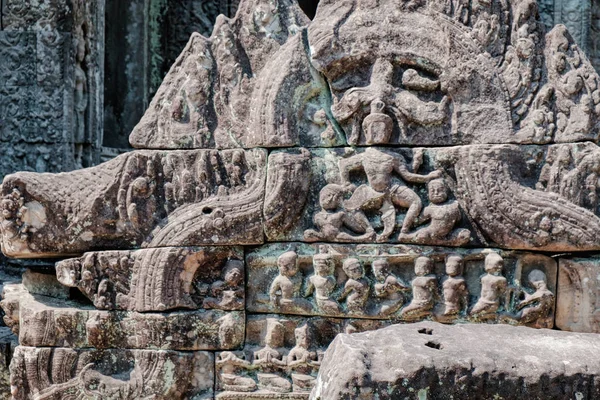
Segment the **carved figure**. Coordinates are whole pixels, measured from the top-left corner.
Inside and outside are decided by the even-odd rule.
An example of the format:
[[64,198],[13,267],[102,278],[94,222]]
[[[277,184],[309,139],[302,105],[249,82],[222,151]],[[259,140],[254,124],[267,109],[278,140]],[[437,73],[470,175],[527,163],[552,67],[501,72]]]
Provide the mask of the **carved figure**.
[[240,392],[250,392],[257,389],[257,385],[253,378],[238,375],[240,371],[251,369],[251,363],[248,361],[238,357],[235,353],[228,351],[220,353],[215,361],[216,367],[220,369],[221,372],[219,376],[222,387],[224,390]]
[[301,295],[302,277],[298,274],[297,255],[293,250],[282,254],[278,257],[277,264],[279,271],[279,275],[272,281],[269,291],[269,295],[270,301],[273,306],[278,307],[283,311],[293,311],[294,309],[311,310],[312,308],[311,304],[300,297]]
[[376,282],[374,285],[374,292],[381,305],[379,311],[379,315],[390,315],[396,312],[404,303],[404,297],[403,292],[410,291],[410,286],[406,285],[403,281],[391,273],[389,263],[386,259],[379,259],[372,262],[372,269]]
[[365,314],[366,303],[369,296],[370,288],[369,281],[365,278],[364,267],[357,258],[347,258],[343,264],[343,269],[348,277],[348,279],[345,284],[343,291],[338,299],[340,302],[346,299],[346,312],[354,314],[361,315]]
[[501,305],[508,304],[508,286],[506,278],[501,275],[504,262],[501,256],[496,253],[490,253],[486,255],[484,267],[486,273],[481,279],[481,293],[479,299],[470,311],[470,315],[483,319],[494,318]]
[[264,337],[265,345],[262,349],[255,351],[253,364],[261,369],[262,373],[257,373],[258,382],[260,388],[270,390],[277,392],[289,392],[292,388],[292,384],[286,379],[274,372],[287,366],[287,360],[283,354],[277,349],[284,347],[284,342],[285,328],[277,319],[271,318],[267,318]]
[[[352,242],[370,241],[374,239],[376,234],[373,228],[364,214],[361,210],[354,210],[350,211],[342,209],[342,196],[346,190],[342,186],[335,184],[329,184],[322,188],[319,195],[319,202],[322,209],[313,218],[317,230],[309,229],[304,232],[304,236],[305,240],[310,242],[322,240],[327,241]],[[344,231],[344,229],[349,230],[355,235],[351,234]]]
[[302,325],[294,330],[295,340],[295,345],[290,351],[287,357],[287,364],[289,369],[297,371],[291,374],[294,391],[303,391],[307,392],[311,390],[317,378],[311,375],[320,365],[318,358],[317,352],[311,349],[312,345],[312,338],[310,326],[307,323]]
[[319,311],[328,314],[336,314],[340,312],[339,304],[332,298],[333,293],[336,287],[336,279],[333,274],[335,268],[334,261],[331,255],[327,254],[315,254],[313,258],[314,273],[308,280],[305,294],[306,298],[314,293],[317,307]]
[[244,265],[243,261],[232,259],[227,261],[226,265],[223,271],[223,280],[214,282],[211,286],[210,291],[213,297],[208,297],[203,300],[203,308],[209,308],[226,310],[239,309],[244,306],[245,295],[243,286],[244,282]]
[[443,314],[445,316],[457,315],[467,308],[468,304],[468,291],[465,279],[462,276],[464,265],[464,261],[461,255],[455,254],[451,254],[446,257],[445,265],[445,269],[447,276],[442,285],[443,289],[444,304],[445,306]]
[[396,222],[396,207],[408,208],[402,225],[401,233],[409,233],[422,209],[422,204],[418,195],[403,182],[396,184],[392,184],[392,173],[397,173],[400,178],[407,182],[424,183],[440,177],[441,171],[434,171],[426,175],[420,175],[408,171],[407,162],[401,155],[372,148],[368,148],[363,152],[341,160],[339,166],[342,182],[346,187],[353,188],[350,179],[350,172],[356,170],[363,170],[367,177],[368,185],[362,185],[355,190],[352,196],[345,204],[345,208],[351,210],[374,210],[380,212],[384,227],[383,232],[377,236],[377,242],[385,242],[393,232]]
[[462,246],[469,242],[470,238],[470,234],[469,230],[464,228],[454,229],[455,225],[461,220],[461,213],[457,201],[448,201],[448,189],[443,179],[434,179],[428,183],[428,196],[430,204],[424,208],[422,216],[417,219],[419,224],[430,222],[428,226],[420,228],[415,232],[411,233],[402,233],[398,236],[400,241],[408,241],[421,244],[457,246]]
[[533,323],[537,327],[551,327],[551,322],[549,325],[547,319],[551,316],[554,306],[555,298],[554,294],[548,289],[546,277],[545,273],[535,268],[529,273],[528,278],[529,283],[536,291],[532,294],[525,293],[525,298],[517,304],[517,310],[521,310],[518,316],[518,320],[524,324],[529,324]]
[[433,273],[434,263],[429,257],[421,256],[416,259],[414,265],[414,269],[416,276],[411,283],[412,289],[412,299],[410,303],[401,310],[400,314],[403,319],[410,320],[417,320],[431,315],[436,300],[438,296],[437,289],[437,278]]

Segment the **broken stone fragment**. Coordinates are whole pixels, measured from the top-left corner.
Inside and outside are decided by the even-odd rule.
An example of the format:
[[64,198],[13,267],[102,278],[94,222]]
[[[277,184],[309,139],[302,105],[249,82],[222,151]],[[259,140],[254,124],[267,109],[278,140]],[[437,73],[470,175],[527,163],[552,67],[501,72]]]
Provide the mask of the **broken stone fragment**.
[[557,291],[556,326],[562,330],[582,332],[600,333],[600,258],[596,256],[587,258],[560,258],[559,265],[558,284]]
[[443,400],[458,399],[526,398],[531,399],[592,399],[600,397],[600,362],[597,355],[600,351],[600,336],[594,334],[576,333],[502,325],[445,325],[429,322],[391,326],[377,331],[348,335],[338,335],[326,351],[311,399],[316,400],[359,399],[388,399],[415,398]]
[[247,253],[246,262],[248,269],[248,296],[247,309],[251,312],[265,312],[303,315],[392,320],[398,322],[412,322],[428,319],[446,323],[501,323],[546,328],[553,327],[556,286],[556,261],[545,255],[493,249],[458,249],[405,245],[280,243],[264,245]]
[[82,257],[64,260],[56,264],[57,279],[65,286],[77,288],[94,303],[95,308],[106,310],[161,311],[179,308],[198,309],[243,310],[245,298],[245,275],[242,247],[216,246],[214,247],[169,247],[128,251],[107,251],[86,253]]
[[148,398],[159,400],[210,399],[213,395],[214,358],[211,352],[181,352],[157,350],[106,349],[108,350],[57,348],[38,348],[17,346],[11,366],[11,391],[14,400],[50,399],[55,400],[71,398],[86,400],[109,399],[130,400]]
[[188,350],[228,350],[238,348],[244,341],[245,314],[242,310],[228,312],[216,310],[181,311],[161,314],[114,311],[99,311],[90,306],[73,301],[61,300],[50,297],[29,294],[22,285],[6,285],[3,299],[0,303],[12,325],[18,327],[19,342],[22,346],[43,347],[96,348],[101,349],[114,348]]
[[63,299],[69,299],[69,288],[61,284],[57,279],[55,274],[41,273],[27,269],[22,276],[22,283],[28,292],[32,294],[36,294],[58,298]]

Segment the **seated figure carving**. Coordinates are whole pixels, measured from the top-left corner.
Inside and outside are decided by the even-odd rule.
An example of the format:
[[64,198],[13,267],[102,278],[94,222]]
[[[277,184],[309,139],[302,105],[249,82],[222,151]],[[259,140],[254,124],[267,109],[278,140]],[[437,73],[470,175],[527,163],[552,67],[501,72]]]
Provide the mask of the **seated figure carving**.
[[461,214],[457,201],[448,201],[448,189],[443,179],[436,179],[428,182],[428,196],[430,204],[424,208],[422,216],[418,218],[418,224],[429,222],[429,225],[422,227],[411,233],[401,233],[398,240],[421,244],[459,246],[467,244],[470,239],[470,233],[468,229],[461,228],[455,229],[454,228],[461,218]]
[[257,373],[258,383],[260,388],[283,393],[291,391],[292,385],[288,380],[277,373],[280,370],[286,368],[287,362],[286,358],[279,349],[284,348],[284,342],[285,328],[277,319],[271,318],[267,318],[264,337],[265,346],[254,352],[254,358],[253,365],[260,368],[261,372]]
[[343,269],[348,278],[346,282],[342,293],[338,299],[340,301],[346,300],[346,312],[357,315],[364,315],[367,300],[369,296],[370,288],[369,281],[365,277],[364,268],[358,259],[354,258],[347,258],[343,264]]
[[269,298],[272,306],[277,307],[283,311],[293,311],[297,309],[308,311],[312,310],[312,305],[306,300],[301,297],[302,278],[298,270],[297,262],[298,257],[295,251],[290,251],[282,254],[278,257],[277,262],[279,273],[272,282],[269,289]]
[[501,275],[504,262],[502,257],[496,253],[491,253],[486,256],[484,267],[486,273],[481,279],[481,292],[480,297],[477,302],[470,311],[471,315],[480,319],[487,319],[494,318],[501,305],[505,306],[509,303],[508,299],[509,293],[507,279]]
[[242,308],[244,304],[245,295],[243,286],[244,284],[244,263],[239,260],[232,259],[227,261],[226,265],[223,271],[223,281],[219,280],[213,283],[210,288],[211,297],[204,298],[203,307],[215,309],[230,310]]
[[310,327],[307,323],[294,329],[295,345],[290,351],[287,357],[287,364],[290,369],[297,371],[291,374],[294,388],[295,391],[310,391],[314,385],[316,378],[310,374],[316,372],[320,364],[318,357],[317,352],[311,349],[313,340]]
[[374,295],[378,298],[381,305],[379,311],[379,315],[390,315],[396,312],[404,303],[404,297],[403,292],[410,291],[410,286],[406,285],[402,280],[391,273],[389,263],[386,259],[381,259],[373,261],[372,266],[373,274],[377,283],[374,284]]
[[332,297],[333,293],[336,288],[336,279],[333,274],[334,274],[335,265],[332,256],[328,254],[317,254],[313,256],[314,274],[308,278],[307,286],[305,294],[306,297],[314,295],[318,311],[328,314],[336,314],[340,312],[340,306]]
[[[304,232],[304,236],[305,240],[310,242],[322,240],[327,241],[351,242],[370,241],[375,238],[375,231],[364,214],[361,210],[355,210],[349,211],[344,209],[340,209],[342,204],[342,197],[345,190],[342,186],[335,184],[329,184],[322,188],[319,197],[319,202],[322,209],[313,218],[317,230],[309,229]],[[345,229],[357,234],[351,234],[344,231]]]
[[430,316],[434,307],[436,300],[439,296],[437,290],[437,278],[433,273],[434,263],[429,257],[421,256],[414,261],[414,269],[416,276],[411,283],[412,289],[412,299],[410,303],[401,310],[400,314],[403,319],[408,320],[418,320]]
[[251,368],[251,363],[235,355],[235,353],[228,351],[221,352],[215,362],[217,368],[220,368],[221,372],[219,376],[222,386],[224,390],[240,392],[250,392],[257,389],[257,384],[252,378],[239,375],[239,370],[246,370]]
[[522,323],[526,324],[535,323],[536,328],[551,327],[553,323],[546,320],[551,317],[551,314],[554,307],[555,295],[548,289],[547,282],[545,273],[535,268],[529,273],[528,278],[529,283],[536,291],[531,294],[525,293],[524,299],[517,304],[516,308],[518,311],[517,319]]
[[451,254],[446,257],[446,261],[445,265],[447,277],[443,283],[444,309],[443,316],[455,316],[465,310],[468,305],[468,297],[469,295],[466,282],[463,276],[464,262],[462,256],[455,254]]

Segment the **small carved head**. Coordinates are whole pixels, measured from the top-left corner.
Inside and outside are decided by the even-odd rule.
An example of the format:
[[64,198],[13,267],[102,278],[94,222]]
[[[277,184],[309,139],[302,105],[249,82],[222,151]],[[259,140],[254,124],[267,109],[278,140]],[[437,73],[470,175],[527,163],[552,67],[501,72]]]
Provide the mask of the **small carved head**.
[[390,273],[389,268],[389,264],[387,260],[385,259],[380,259],[373,261],[372,266],[373,274],[377,280],[377,281],[381,282],[385,281],[385,280]]
[[289,251],[282,254],[278,257],[277,264],[279,271],[280,275],[290,277],[295,276],[298,271],[297,260],[297,253],[293,251]]
[[428,183],[428,197],[431,203],[437,204],[444,203],[448,198],[448,189],[444,180],[442,179],[434,179]]
[[285,328],[283,324],[274,318],[268,318],[267,321],[266,330],[264,338],[265,342],[265,345],[276,348],[284,346]]
[[223,278],[226,283],[231,286],[238,286],[241,284],[244,277],[244,263],[240,260],[232,259],[228,260],[224,269]]
[[414,267],[415,269],[415,274],[418,276],[424,276],[432,273],[434,265],[432,259],[428,257],[423,256],[419,256],[415,261]]
[[313,262],[315,273],[320,276],[328,276],[333,275],[335,267],[332,256],[328,254],[317,254],[313,256]]
[[547,279],[545,273],[540,270],[536,269],[534,269],[529,273],[528,278],[529,283],[536,289],[540,289],[547,286]]
[[358,259],[354,258],[347,258],[344,262],[342,267],[347,276],[352,279],[361,279],[364,275],[364,269],[362,265]]
[[296,345],[297,346],[305,348],[309,348],[310,344],[310,338],[311,340],[310,334],[311,334],[309,325],[308,324],[304,324],[301,326],[296,328],[294,332],[295,335]]
[[503,265],[503,258],[499,254],[495,253],[489,253],[485,259],[485,263],[484,267],[486,272],[490,274],[498,274],[502,271]]
[[445,266],[447,275],[452,277],[461,275],[463,273],[464,261],[462,256],[458,254],[449,254],[446,258]]
[[319,201],[320,205],[324,210],[328,210],[332,211],[338,208],[341,202],[344,189],[341,185],[333,184],[327,184],[320,192],[319,197]]

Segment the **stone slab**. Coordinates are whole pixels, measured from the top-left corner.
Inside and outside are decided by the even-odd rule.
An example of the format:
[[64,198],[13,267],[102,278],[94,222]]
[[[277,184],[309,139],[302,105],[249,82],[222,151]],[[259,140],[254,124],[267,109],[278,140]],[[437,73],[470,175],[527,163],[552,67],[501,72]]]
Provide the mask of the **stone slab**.
[[[590,142],[546,146],[526,145],[477,145],[446,148],[353,148],[311,149],[306,152],[310,167],[298,162],[297,172],[302,178],[291,190],[298,196],[282,203],[288,206],[287,217],[291,223],[266,231],[269,241],[286,241],[370,243],[400,243],[458,247],[498,247],[510,249],[557,251],[596,250],[600,248],[596,239],[600,233],[597,161],[600,157],[600,148]],[[297,151],[281,150],[281,157],[298,157]],[[270,159],[280,154],[272,151]],[[269,176],[278,174],[268,169]],[[302,184],[310,178],[310,186]]]
[[102,165],[73,172],[54,175],[19,173],[5,177],[2,187],[2,208],[4,213],[2,227],[4,253],[12,257],[27,258],[76,254],[94,250],[113,249],[147,248],[209,244],[259,244],[263,242],[262,209],[266,176],[266,150],[253,150],[201,151],[138,151],[124,154]]
[[596,256],[585,258],[581,257],[567,258],[561,258],[559,261],[557,294],[556,325],[561,330],[580,332],[600,333],[600,258]]
[[56,273],[59,281],[66,286],[76,288],[92,302],[96,308],[106,310],[163,311],[171,309],[202,309],[243,310],[245,299],[245,280],[243,250],[239,247],[216,246],[214,247],[170,247],[129,251],[110,251],[86,253],[81,257],[59,261],[56,265]]
[[245,345],[241,351],[223,352],[216,354],[216,379],[217,399],[306,399],[312,388],[322,360],[322,356],[330,342],[341,332],[361,332],[380,328],[389,325],[389,321],[324,318],[306,318],[281,315],[268,314],[264,315],[249,315],[247,320]]
[[246,258],[248,269],[248,294],[247,309],[251,312],[269,312],[290,314],[377,319],[411,322],[427,319],[448,323],[475,322],[519,324],[543,328],[553,327],[556,288],[557,264],[552,258],[538,254],[487,249],[463,249],[402,245],[365,245],[280,243],[266,245],[248,252]]
[[70,291],[69,287],[62,285],[57,279],[55,274],[43,273],[32,271],[31,269],[27,269],[22,276],[22,284],[29,293],[63,299],[68,299],[70,296]]
[[19,343],[24,346],[39,347],[95,348],[100,349],[120,348],[139,349],[188,350],[229,350],[239,348],[244,339],[245,315],[243,311],[226,312],[217,310],[179,311],[166,314],[110,311],[99,311],[87,305],[72,301],[60,300],[49,297],[29,294],[22,285],[11,284],[4,287],[3,299],[0,303],[13,327],[18,326]]
[[374,332],[338,336],[326,351],[311,399],[317,400],[356,399],[370,398],[385,399],[413,398],[442,400],[451,399],[490,399],[494,398],[515,399],[519,398],[536,399],[592,399],[600,397],[600,362],[597,355],[600,350],[600,336],[594,334],[574,333],[543,329],[538,330],[504,325],[445,325],[429,322],[416,324],[391,326]]
[[148,398],[159,400],[209,399],[213,397],[214,358],[211,352],[182,352],[151,350],[110,349],[106,350],[77,350],[66,348],[37,348],[18,346],[15,351],[13,362],[11,366],[11,387],[13,399],[18,400],[78,398],[84,400],[111,399],[128,400]]

